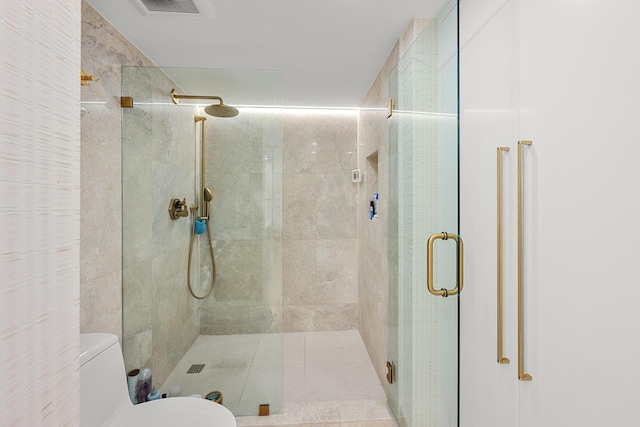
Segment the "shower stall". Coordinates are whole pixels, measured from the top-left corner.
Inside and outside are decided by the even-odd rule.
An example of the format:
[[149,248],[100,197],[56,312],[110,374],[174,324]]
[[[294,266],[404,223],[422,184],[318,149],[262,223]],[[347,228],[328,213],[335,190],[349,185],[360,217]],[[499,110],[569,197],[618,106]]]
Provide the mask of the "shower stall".
[[[123,350],[127,370],[148,367],[152,369],[153,382],[163,393],[188,395],[222,391],[224,403],[236,415],[257,415],[260,405],[268,405],[272,414],[282,412],[283,389],[282,216],[282,115],[278,110],[241,108],[239,115],[228,114],[223,118],[209,115],[210,96],[222,105],[221,96],[232,105],[277,105],[281,103],[281,75],[274,72],[175,69],[143,67],[122,67],[122,95],[131,98],[133,107],[122,109],[123,228]],[[183,213],[172,218],[169,212],[177,200]],[[178,94],[202,94],[192,98]]]

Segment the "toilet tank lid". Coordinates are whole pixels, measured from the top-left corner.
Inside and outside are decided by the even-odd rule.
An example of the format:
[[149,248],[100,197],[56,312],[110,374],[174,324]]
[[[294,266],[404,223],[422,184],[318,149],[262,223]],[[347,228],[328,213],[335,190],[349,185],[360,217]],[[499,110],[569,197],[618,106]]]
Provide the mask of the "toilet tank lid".
[[89,361],[105,350],[118,342],[118,338],[115,334],[101,333],[84,333],[80,335],[80,366],[82,366]]

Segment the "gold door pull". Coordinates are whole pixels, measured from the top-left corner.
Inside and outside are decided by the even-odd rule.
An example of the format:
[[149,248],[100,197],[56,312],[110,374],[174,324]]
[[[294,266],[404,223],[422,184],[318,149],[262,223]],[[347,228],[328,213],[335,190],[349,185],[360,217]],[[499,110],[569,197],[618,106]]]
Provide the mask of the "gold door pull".
[[510,151],[510,147],[498,147],[497,150],[497,362],[500,364],[509,364],[510,360],[503,356],[503,190],[503,182],[502,153]]
[[519,141],[518,144],[518,379],[522,381],[530,381],[533,379],[531,375],[524,372],[524,316],[523,312],[524,306],[523,298],[524,288],[524,265],[523,254],[524,250],[523,239],[523,233],[524,200],[523,193],[524,195],[523,146],[531,146],[533,141]]
[[[452,233],[442,232],[431,235],[428,240],[427,249],[427,283],[429,292],[434,295],[439,296],[446,297],[458,294],[463,289],[463,267],[464,263],[463,254],[463,239]],[[433,245],[436,240],[447,240],[451,239],[455,241],[457,245],[458,265],[458,282],[454,288],[450,290],[444,288],[439,290],[435,290],[433,282]]]

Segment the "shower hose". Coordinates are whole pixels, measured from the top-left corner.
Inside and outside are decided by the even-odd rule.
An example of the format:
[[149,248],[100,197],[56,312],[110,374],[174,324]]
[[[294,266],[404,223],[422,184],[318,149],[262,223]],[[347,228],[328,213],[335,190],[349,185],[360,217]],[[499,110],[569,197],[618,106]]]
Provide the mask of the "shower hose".
[[188,271],[188,287],[189,291],[194,298],[199,299],[204,299],[208,297],[212,292],[214,288],[216,277],[216,267],[215,260],[210,233],[210,228],[207,223],[206,231],[208,239],[210,256],[212,264],[212,272],[211,283],[209,288],[205,295],[201,296],[196,295],[192,287],[191,282],[191,268],[192,262],[193,246],[195,238],[195,223],[196,219],[195,212],[192,211],[193,223],[191,229],[190,243],[189,248]]

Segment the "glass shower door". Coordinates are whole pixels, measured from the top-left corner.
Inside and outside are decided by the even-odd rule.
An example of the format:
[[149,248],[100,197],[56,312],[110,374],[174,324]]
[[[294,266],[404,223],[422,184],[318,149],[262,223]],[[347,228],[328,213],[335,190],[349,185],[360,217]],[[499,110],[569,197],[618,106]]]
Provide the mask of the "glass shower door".
[[[430,21],[401,58],[397,67],[389,76],[389,96],[395,100],[395,108],[389,122],[390,182],[389,290],[388,378],[392,380],[387,389],[390,404],[401,426],[453,427],[458,425],[458,314],[460,291],[462,284],[462,243],[458,236],[458,84],[457,1],[446,5],[437,17]],[[433,289],[433,294],[428,291],[428,281]]]
[[[171,395],[207,395],[217,391],[223,392],[223,404],[237,416],[257,415],[267,403],[271,414],[282,414],[283,404],[282,203],[283,120],[280,110],[241,107],[238,117],[220,118],[206,115],[202,108],[210,103],[205,100],[183,100],[177,105],[170,100],[171,89],[182,95],[220,95],[231,105],[281,105],[282,76],[280,72],[182,68],[122,67],[122,95],[133,97],[133,107],[122,109],[123,353],[127,371],[148,367],[152,370],[154,386]],[[203,211],[201,203],[204,195],[201,184],[204,169],[204,186],[212,190],[207,233],[193,234],[196,215]],[[200,209],[184,217],[171,218],[168,207],[174,197]],[[214,261],[216,274],[212,293],[204,299],[195,299],[188,290],[191,284],[196,295],[205,295],[212,284]],[[214,254],[210,251],[209,232]]]

